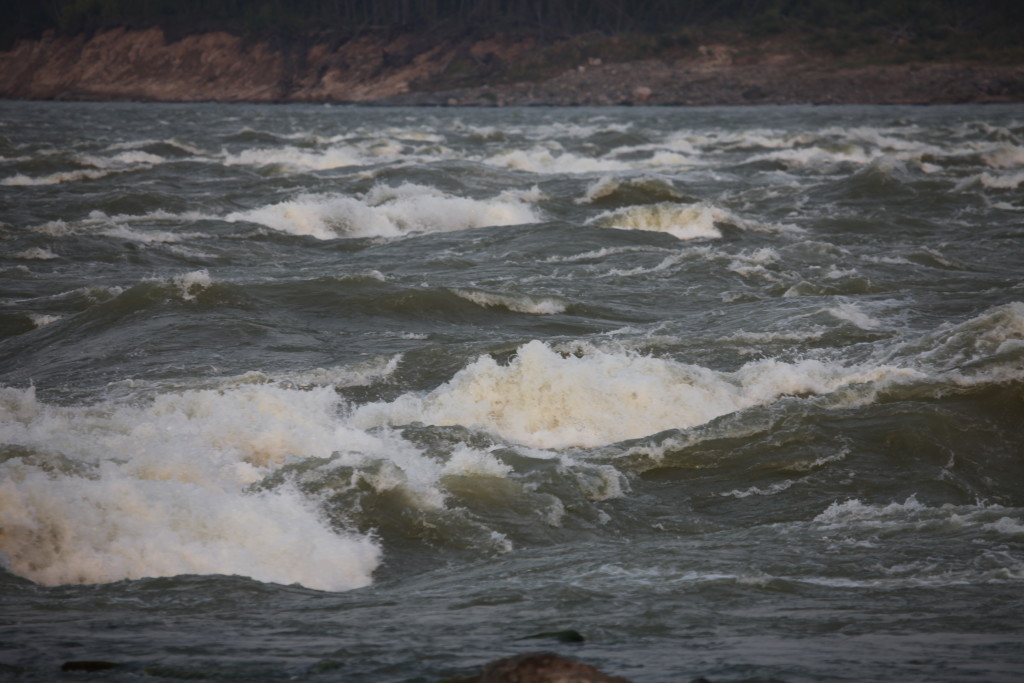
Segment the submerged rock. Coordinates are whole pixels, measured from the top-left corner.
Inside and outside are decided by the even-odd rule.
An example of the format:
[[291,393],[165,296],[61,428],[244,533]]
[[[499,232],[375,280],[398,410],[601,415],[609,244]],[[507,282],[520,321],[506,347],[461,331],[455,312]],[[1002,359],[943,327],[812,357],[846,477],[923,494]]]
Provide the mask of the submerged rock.
[[82,661],[69,661],[62,664],[61,671],[77,671],[92,672],[103,671],[117,668],[122,665],[113,662],[93,660],[84,660]]
[[573,629],[538,633],[521,638],[518,640],[541,639],[550,639],[565,643],[580,643],[585,642],[585,638],[577,631]]
[[564,658],[552,653],[528,653],[516,656],[493,661],[485,666],[478,683],[630,683],[626,678],[610,676],[587,664]]

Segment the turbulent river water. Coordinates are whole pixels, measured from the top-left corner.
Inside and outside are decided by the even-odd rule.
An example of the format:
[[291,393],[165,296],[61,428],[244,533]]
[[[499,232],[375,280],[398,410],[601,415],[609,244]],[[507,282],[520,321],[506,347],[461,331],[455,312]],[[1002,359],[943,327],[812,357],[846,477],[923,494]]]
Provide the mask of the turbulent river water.
[[1024,668],[1024,106],[533,109],[379,109],[351,107],[0,102],[0,675],[52,681],[66,662],[107,661],[89,680],[433,681],[471,676],[489,659],[549,649],[635,681],[1012,681]]

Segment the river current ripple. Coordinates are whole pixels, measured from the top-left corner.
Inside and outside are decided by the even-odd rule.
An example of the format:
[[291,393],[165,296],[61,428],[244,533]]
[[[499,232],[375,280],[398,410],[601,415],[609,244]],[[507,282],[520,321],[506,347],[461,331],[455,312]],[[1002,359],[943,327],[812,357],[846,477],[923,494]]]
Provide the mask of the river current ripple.
[[[1016,680],[1024,666],[1024,109],[1019,106],[532,109],[377,109],[353,107],[0,102],[0,675],[51,681],[69,660],[114,664],[90,675],[104,680],[433,681],[470,676],[491,658],[550,649],[641,683],[680,681]],[[544,635],[572,630],[585,642]]]

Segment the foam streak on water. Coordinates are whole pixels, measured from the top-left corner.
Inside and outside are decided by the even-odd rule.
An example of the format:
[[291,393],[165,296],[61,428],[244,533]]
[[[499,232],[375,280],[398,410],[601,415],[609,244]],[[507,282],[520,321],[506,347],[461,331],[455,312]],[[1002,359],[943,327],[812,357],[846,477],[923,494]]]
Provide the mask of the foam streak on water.
[[640,683],[683,679],[1011,681],[1024,664],[1019,652],[1024,566],[1024,112],[1019,107],[439,110],[136,104],[0,103],[0,600],[0,673],[50,679],[65,660],[111,660],[115,676],[240,680],[439,680],[470,676],[487,659],[529,650],[579,647],[523,637],[573,628],[588,638],[584,651],[564,651]]

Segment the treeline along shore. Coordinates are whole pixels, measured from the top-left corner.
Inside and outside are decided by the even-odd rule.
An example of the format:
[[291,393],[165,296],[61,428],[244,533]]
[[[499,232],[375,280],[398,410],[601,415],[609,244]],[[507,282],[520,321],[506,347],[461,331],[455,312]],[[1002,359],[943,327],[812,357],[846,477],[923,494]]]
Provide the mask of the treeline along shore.
[[1024,102],[1024,3],[1000,0],[965,3],[954,0],[638,0],[628,3],[609,0],[290,0],[52,0],[48,2],[12,0],[0,13],[0,97],[28,99],[367,103],[385,105],[673,105]]

